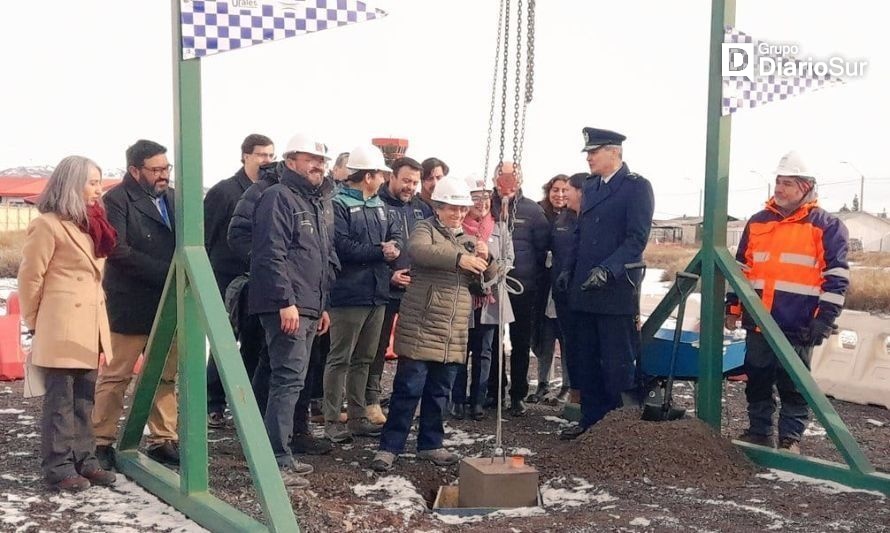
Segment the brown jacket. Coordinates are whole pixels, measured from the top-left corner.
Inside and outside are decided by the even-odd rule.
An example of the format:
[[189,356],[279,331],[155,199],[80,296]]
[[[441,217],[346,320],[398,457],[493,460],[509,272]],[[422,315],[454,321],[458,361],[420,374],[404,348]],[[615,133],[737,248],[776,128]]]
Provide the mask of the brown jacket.
[[100,350],[105,352],[106,361],[112,358],[109,325],[102,282],[104,259],[95,258],[93,240],[72,222],[61,220],[55,213],[46,213],[32,221],[28,227],[18,279],[18,283],[23,319],[27,327],[35,331],[31,351],[32,363],[37,366],[56,368],[73,368],[94,369],[98,367]]
[[[411,259],[411,282],[401,302],[393,349],[401,356],[416,360],[449,363],[464,363],[466,359],[466,349],[472,300],[468,287],[472,275],[457,267],[460,255],[469,253],[465,243],[475,243],[475,238],[468,236],[454,236],[435,219],[431,218],[418,222],[410,238],[408,249]],[[496,270],[496,264],[492,263],[485,275],[493,275]]]

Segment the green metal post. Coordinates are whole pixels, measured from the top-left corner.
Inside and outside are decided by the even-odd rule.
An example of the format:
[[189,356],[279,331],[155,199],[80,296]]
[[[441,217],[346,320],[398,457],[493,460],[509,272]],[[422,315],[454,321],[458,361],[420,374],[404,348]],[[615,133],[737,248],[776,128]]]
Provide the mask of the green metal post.
[[709,83],[707,115],[707,138],[705,176],[705,211],[701,255],[702,298],[699,361],[699,381],[696,410],[697,416],[714,428],[719,430],[721,423],[723,324],[724,279],[716,266],[715,249],[726,249],[726,224],[731,118],[721,115],[722,90],[721,52],[726,25],[733,25],[735,17],[735,0],[712,0],[710,38]]

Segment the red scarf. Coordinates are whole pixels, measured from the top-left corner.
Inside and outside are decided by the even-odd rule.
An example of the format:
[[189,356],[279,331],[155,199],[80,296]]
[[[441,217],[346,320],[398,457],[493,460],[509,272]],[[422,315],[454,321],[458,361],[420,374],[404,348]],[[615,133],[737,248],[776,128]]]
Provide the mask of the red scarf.
[[107,257],[115,247],[117,240],[117,233],[108,221],[104,209],[100,203],[97,202],[87,207],[88,224],[85,231],[89,234],[94,243],[94,253],[97,258]]
[[494,228],[494,219],[490,213],[486,217],[480,220],[467,217],[464,218],[463,225],[464,232],[469,235],[477,237],[477,241],[483,241],[487,243]]
[[[476,237],[477,241],[482,241],[487,244],[490,237],[493,231],[495,222],[493,217],[490,213],[482,219],[474,219],[466,216],[462,224],[465,233],[472,236]],[[493,295],[490,293],[483,296],[473,296],[473,309],[481,308],[484,304],[492,304],[496,301]]]

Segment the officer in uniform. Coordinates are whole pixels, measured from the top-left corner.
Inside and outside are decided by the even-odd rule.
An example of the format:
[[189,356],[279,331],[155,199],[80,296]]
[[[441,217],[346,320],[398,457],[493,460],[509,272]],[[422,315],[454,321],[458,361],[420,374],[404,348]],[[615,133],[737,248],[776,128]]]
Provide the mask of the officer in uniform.
[[653,190],[648,180],[630,171],[622,159],[622,143],[627,137],[614,131],[587,127],[583,129],[587,159],[591,174],[584,183],[582,204],[573,241],[568,251],[564,269],[557,278],[555,290],[568,292],[568,300],[578,322],[578,347],[582,418],[579,424],[563,431],[560,438],[574,439],[604,417],[608,412],[621,406],[623,394],[636,393],[635,372],[635,356],[639,348],[639,338],[634,321],[637,304],[633,285],[627,275],[639,276],[638,271],[627,273],[625,264],[639,262],[648,240],[654,208]]

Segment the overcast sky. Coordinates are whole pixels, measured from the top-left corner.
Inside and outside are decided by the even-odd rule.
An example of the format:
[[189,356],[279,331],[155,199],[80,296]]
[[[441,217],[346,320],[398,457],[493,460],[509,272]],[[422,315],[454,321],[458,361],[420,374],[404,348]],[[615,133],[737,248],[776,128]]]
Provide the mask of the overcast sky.
[[[312,133],[338,153],[379,135],[409,138],[408,154],[420,160],[433,155],[447,161],[458,175],[482,172],[497,13],[496,0],[380,0],[369,3],[390,12],[385,18],[217,55],[203,59],[204,183],[207,187],[238,170],[240,140],[253,131],[271,136],[282,150],[289,136],[299,131]],[[538,2],[535,100],[529,109],[524,159],[527,195],[538,199],[541,184],[555,174],[586,171],[580,130],[586,125],[614,129],[627,135],[625,158],[631,168],[652,180],[656,195],[656,218],[697,214],[704,169],[709,16],[710,2],[699,0],[629,0],[611,3],[594,0],[547,0]],[[173,147],[171,71],[170,3],[166,1],[96,0],[5,3],[0,21],[2,134],[0,141],[0,169],[19,165],[52,164],[72,153],[88,155],[107,168],[124,167],[124,149],[138,138],[149,138]],[[871,2],[737,0],[737,28],[763,40],[799,44],[802,55],[868,60],[865,78],[733,115],[729,213],[747,217],[762,205],[777,159],[791,147],[800,150],[819,172],[823,205],[835,210],[859,192],[859,172],[840,161],[849,161],[866,176],[864,208],[875,213],[890,206],[890,160],[887,145],[890,116],[890,70],[883,3]]]

